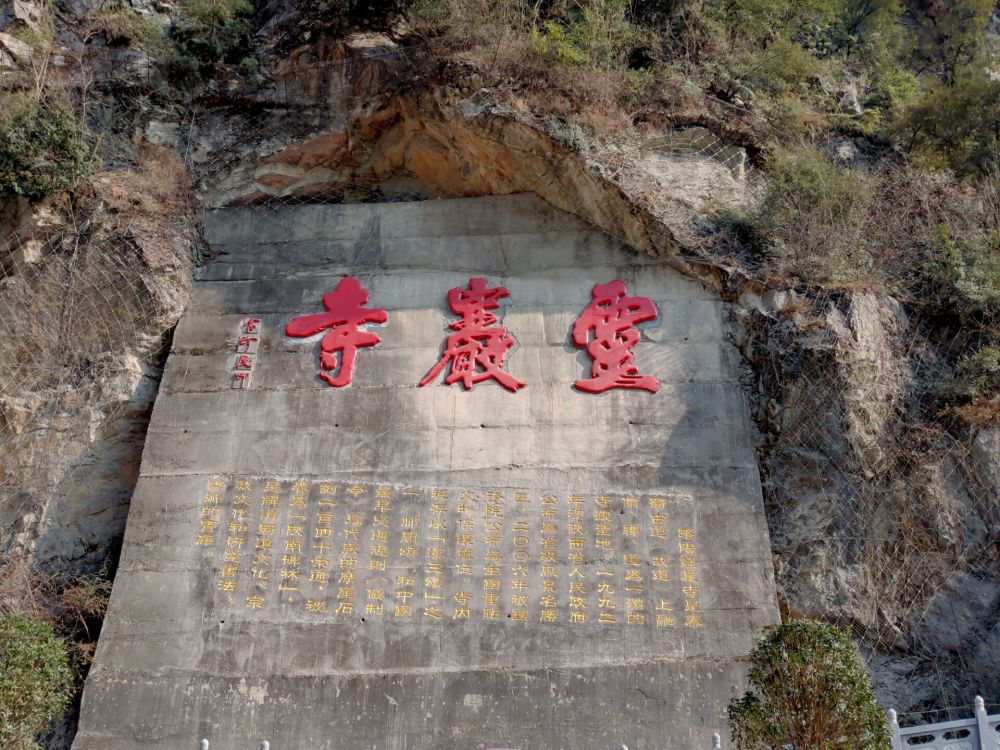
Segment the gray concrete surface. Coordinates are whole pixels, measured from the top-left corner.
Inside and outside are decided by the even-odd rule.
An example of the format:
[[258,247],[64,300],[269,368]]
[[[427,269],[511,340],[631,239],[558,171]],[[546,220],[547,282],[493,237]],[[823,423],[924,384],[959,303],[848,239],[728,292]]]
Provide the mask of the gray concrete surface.
[[[179,325],[151,423],[110,608],[86,690],[76,750],[186,749],[205,736],[214,750],[258,747],[266,739],[273,750],[467,748],[628,748],[643,750],[709,747],[712,731],[725,731],[724,706],[743,681],[743,658],[762,626],[778,620],[768,539],[737,354],[725,337],[724,305],[695,282],[625,248],[529,195],[449,201],[219,210],[208,217],[206,233],[217,254],[201,273],[190,309]],[[474,387],[416,384],[439,358],[452,316],[444,295],[473,274],[511,289],[499,315],[519,344],[508,355],[508,370],[528,385],[513,394],[489,382]],[[659,394],[620,390],[592,396],[571,388],[589,373],[589,360],[568,338],[572,323],[589,302],[591,286],[615,278],[657,303],[659,319],[644,324],[636,353],[642,372],[661,379]],[[335,390],[319,379],[318,340],[287,339],[282,332],[289,318],[322,310],[320,299],[345,274],[357,276],[389,316],[380,345],[360,351],[353,385]],[[237,330],[247,316],[261,318],[263,334],[249,391],[230,388]]]

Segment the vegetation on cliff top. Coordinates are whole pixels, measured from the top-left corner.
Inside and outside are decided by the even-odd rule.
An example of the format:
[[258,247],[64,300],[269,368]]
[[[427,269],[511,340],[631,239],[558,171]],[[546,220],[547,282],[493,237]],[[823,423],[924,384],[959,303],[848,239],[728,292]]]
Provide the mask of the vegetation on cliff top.
[[70,189],[89,170],[91,153],[86,129],[80,125],[70,107],[59,98],[41,100],[25,97],[9,97],[0,119],[0,196],[21,196],[30,200],[36,200],[56,192]]
[[[973,331],[961,353],[970,381],[946,392],[953,402],[990,401],[1000,392],[1000,375],[978,351],[996,345],[1000,315],[1000,91],[991,23],[995,0],[905,0],[550,0],[497,3],[490,0],[414,0],[407,9],[416,32],[438,55],[472,65],[485,82],[558,119],[551,132],[572,151],[584,152],[616,130],[646,126],[707,125],[725,138],[747,146],[758,168],[760,199],[737,211],[721,205],[701,248],[773,284],[825,289],[868,288],[888,293],[925,314]],[[1000,418],[1000,406],[976,413]]]

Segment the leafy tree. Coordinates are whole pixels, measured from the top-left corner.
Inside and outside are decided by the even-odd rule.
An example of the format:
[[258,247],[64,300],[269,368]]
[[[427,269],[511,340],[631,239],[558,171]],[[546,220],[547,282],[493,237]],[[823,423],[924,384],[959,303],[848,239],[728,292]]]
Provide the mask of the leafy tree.
[[1000,151],[1000,83],[981,71],[970,71],[951,84],[939,84],[932,87],[908,111],[901,127],[906,144],[932,161],[951,168],[961,175],[984,173],[997,165],[997,155]]
[[953,84],[964,70],[976,66],[987,52],[986,30],[990,17],[996,6],[995,0],[950,0],[950,2],[934,3],[933,13],[924,8],[916,8],[912,14],[918,34],[918,43],[914,50],[916,65],[925,70],[932,70],[944,83]]
[[49,624],[17,615],[0,616],[0,746],[7,750],[41,750],[34,738],[47,729],[51,722],[62,714],[70,700],[72,676],[64,643],[57,637]]
[[749,677],[752,689],[730,703],[728,710],[731,733],[738,750],[889,750],[889,735],[886,717],[876,703],[869,676],[862,666],[857,648],[846,633],[832,625],[808,620],[798,620],[766,628],[762,639],[751,652]]

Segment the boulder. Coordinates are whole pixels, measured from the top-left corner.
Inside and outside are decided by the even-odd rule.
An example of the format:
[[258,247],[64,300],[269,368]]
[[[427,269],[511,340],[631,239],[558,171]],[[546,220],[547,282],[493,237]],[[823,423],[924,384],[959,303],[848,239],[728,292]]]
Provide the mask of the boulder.
[[20,28],[38,29],[44,20],[43,11],[37,4],[22,0],[0,0],[0,30],[14,31]]

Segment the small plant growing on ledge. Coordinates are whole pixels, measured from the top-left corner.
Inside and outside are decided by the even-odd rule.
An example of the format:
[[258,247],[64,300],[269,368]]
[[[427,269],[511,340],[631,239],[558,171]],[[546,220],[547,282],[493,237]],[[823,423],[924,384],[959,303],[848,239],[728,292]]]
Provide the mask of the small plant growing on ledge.
[[0,196],[22,196],[30,200],[37,200],[55,192],[72,188],[78,179],[88,172],[91,161],[91,150],[87,140],[87,131],[77,121],[71,109],[59,100],[41,101],[22,97],[13,99],[0,117]]
[[876,703],[869,676],[862,665],[858,650],[847,633],[829,624],[806,620],[798,620],[766,628],[762,638],[751,652],[749,678],[752,689],[731,701],[728,712],[731,733],[737,750],[889,750],[890,740],[886,716]]

